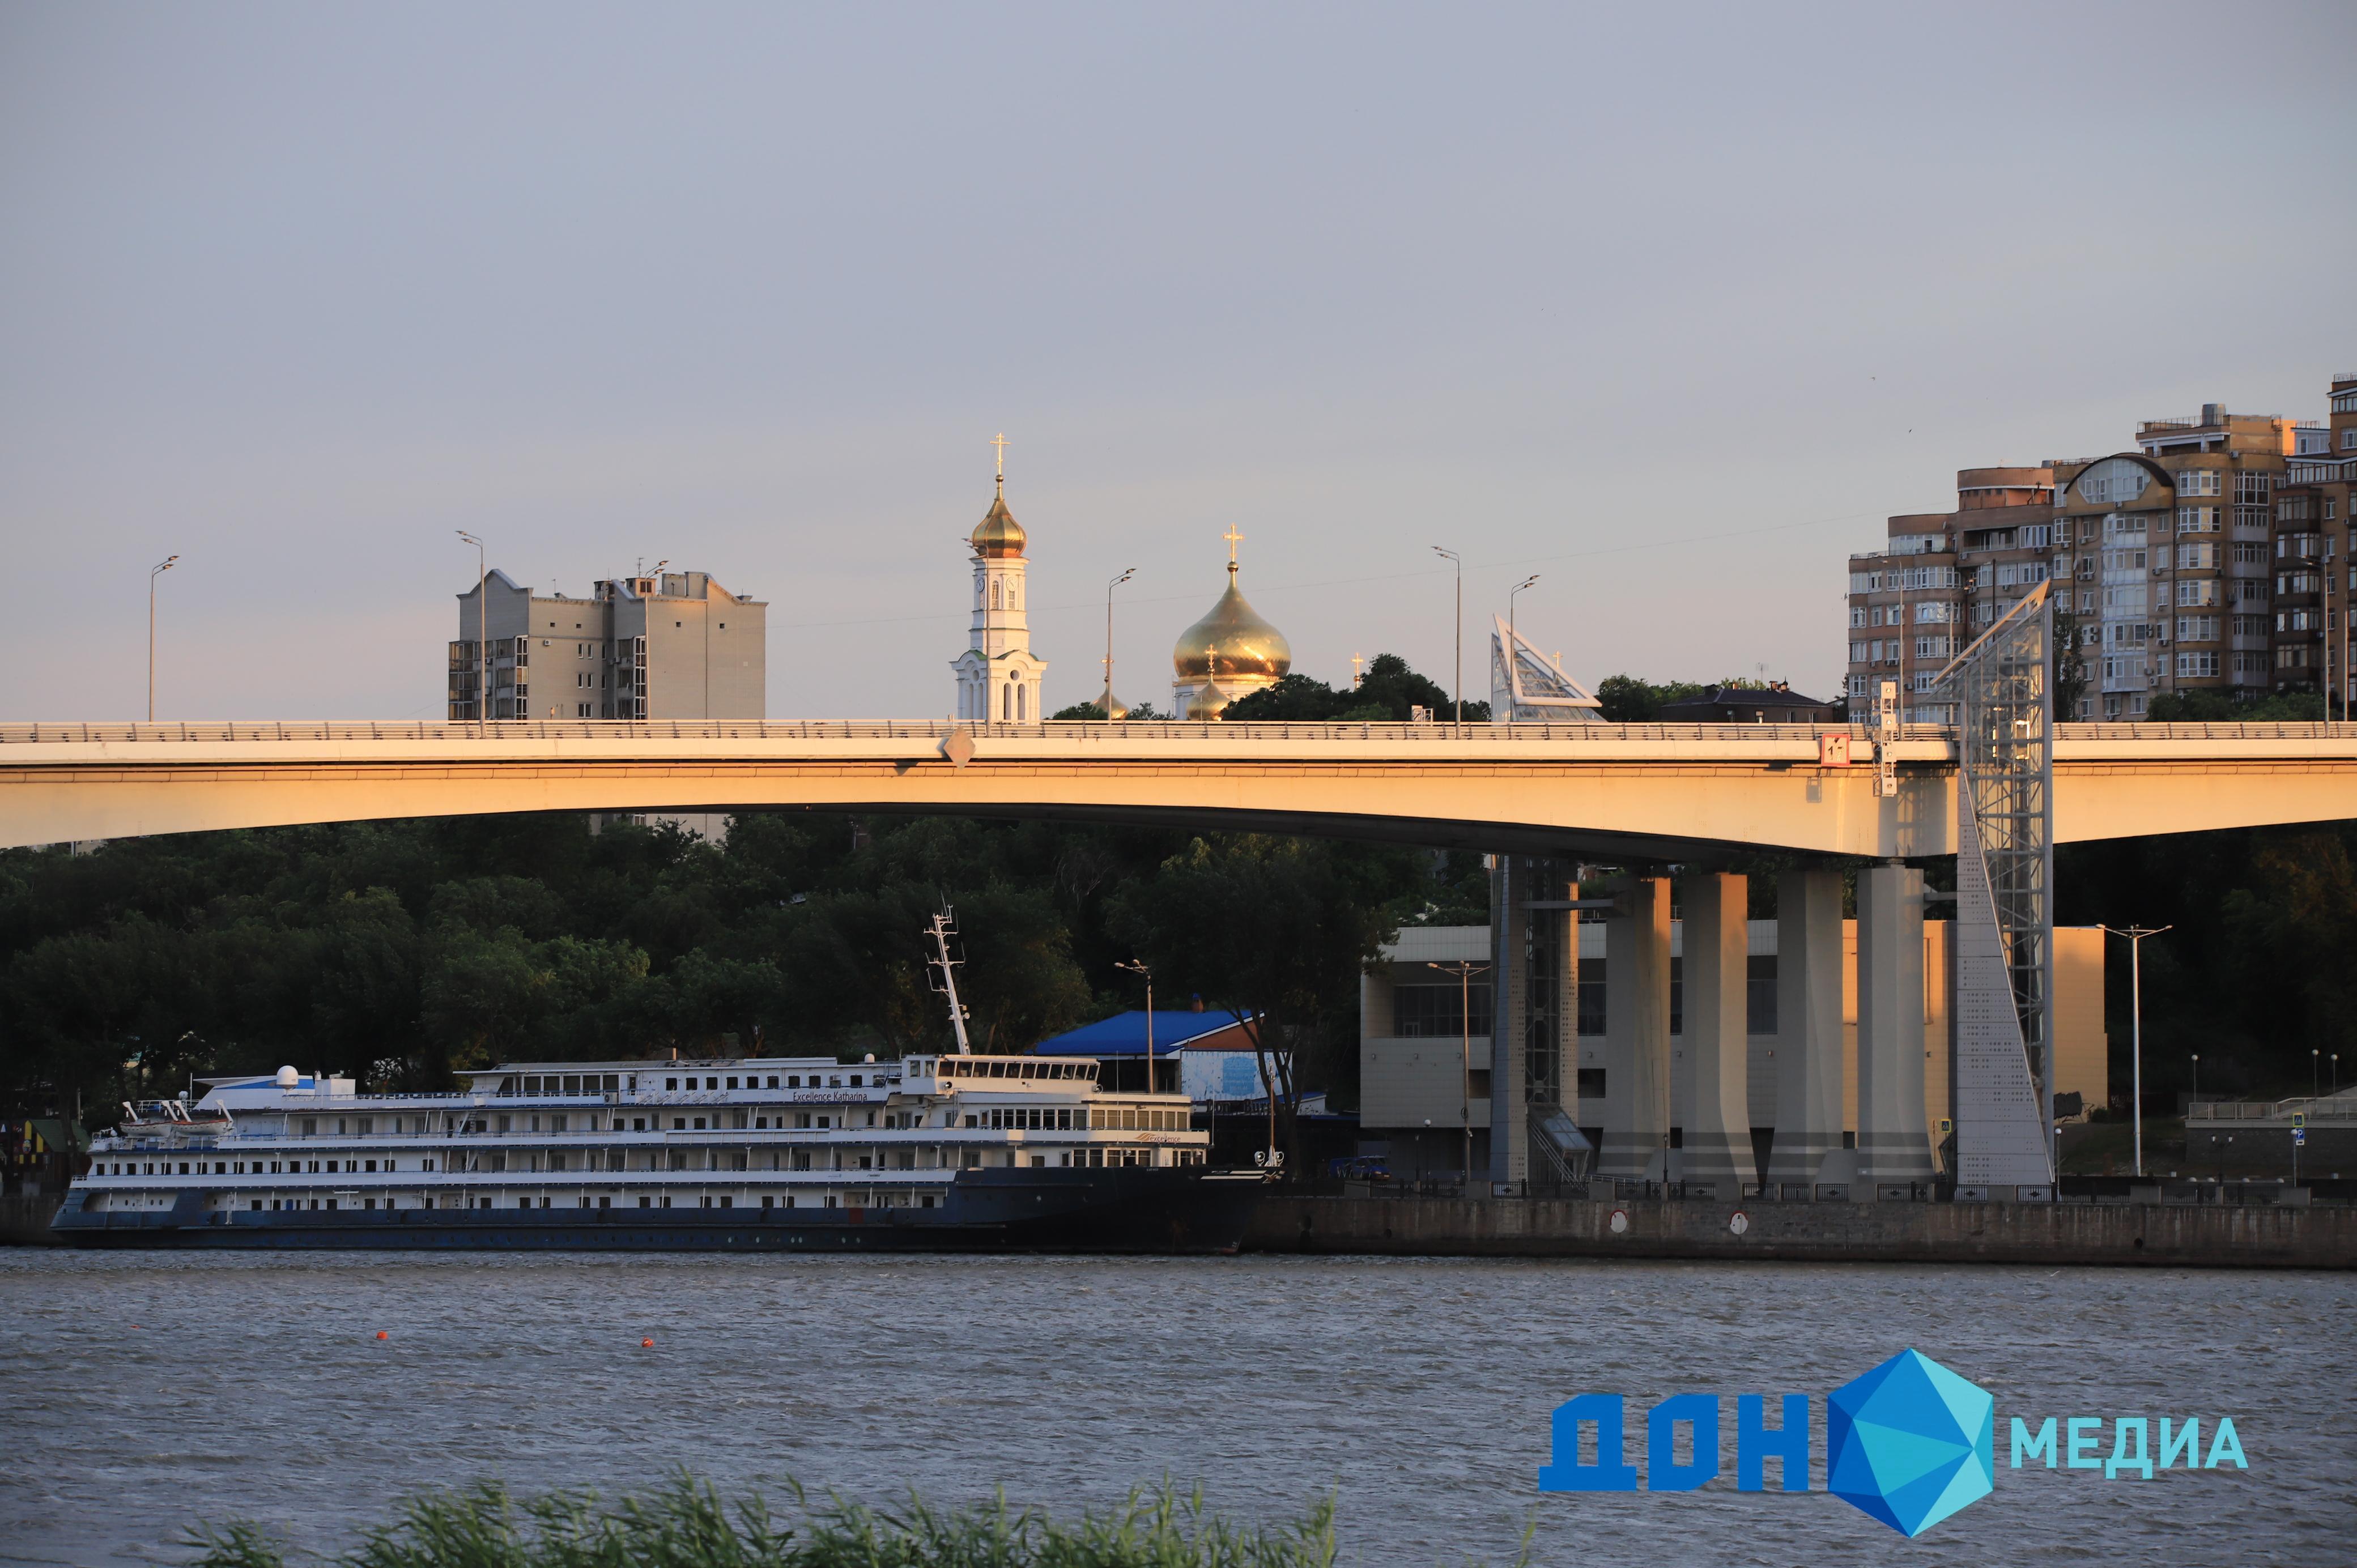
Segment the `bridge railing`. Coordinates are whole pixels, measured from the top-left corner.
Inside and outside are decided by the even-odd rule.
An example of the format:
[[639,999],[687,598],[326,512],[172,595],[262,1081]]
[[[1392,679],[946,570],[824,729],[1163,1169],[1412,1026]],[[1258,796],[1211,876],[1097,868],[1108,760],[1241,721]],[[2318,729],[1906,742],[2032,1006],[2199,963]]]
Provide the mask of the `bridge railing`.
[[[1624,724],[1271,723],[1240,724],[1192,721],[1127,723],[1050,722],[1028,724],[853,720],[732,720],[616,721],[574,720],[413,721],[198,721],[0,724],[0,744],[228,743],[555,739],[939,740],[960,729],[977,738],[1113,741],[1166,738],[1254,740],[1374,739],[1399,742],[1463,742],[1612,741],[1628,739],[1805,741],[1827,732],[1868,736],[1864,725],[1748,724],[1704,725]],[[1908,739],[1943,739],[1951,733],[1943,726],[1912,724],[1904,728]]]
[[[1148,722],[959,723],[944,720],[548,720],[466,721],[274,721],[52,722],[0,724],[0,745],[98,744],[393,742],[728,740],[939,740],[962,728],[976,738],[1114,742],[1159,739],[1222,739],[1241,742],[1364,739],[1398,743],[1604,743],[1637,740],[1789,743],[1832,733],[1871,741],[1871,725],[1832,724],[1260,723]],[[2058,738],[2164,740],[2357,739],[2357,723],[2067,723],[2055,726]],[[1947,742],[1954,737],[1950,726],[1910,723],[1901,728],[1902,740]]]

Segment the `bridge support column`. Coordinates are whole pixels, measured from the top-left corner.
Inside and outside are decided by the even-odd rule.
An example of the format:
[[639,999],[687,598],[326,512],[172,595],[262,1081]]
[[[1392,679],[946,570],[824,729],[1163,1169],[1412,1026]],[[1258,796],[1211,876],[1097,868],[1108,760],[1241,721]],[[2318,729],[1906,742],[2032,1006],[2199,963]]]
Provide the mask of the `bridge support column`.
[[1861,870],[1857,879],[1857,1184],[1852,1197],[1870,1200],[1879,1184],[1923,1185],[1927,1197],[1934,1171],[1925,1107],[1924,906],[1922,873],[1896,862]]
[[1835,870],[1809,869],[1784,874],[1778,883],[1778,1029],[1776,1057],[1776,1122],[1766,1182],[1771,1187],[1794,1187],[1794,1197],[1809,1195],[1828,1155],[1841,1151],[1844,1113],[1844,930],[1842,875]]
[[1706,1186],[1726,1200],[1740,1198],[1744,1186],[1759,1180],[1749,1130],[1747,1044],[1748,991],[1748,878],[1716,873],[1696,877],[1687,883],[1683,908],[1683,1043],[1690,1071],[1691,1099],[1682,1127],[1682,1151],[1672,1158],[1690,1192]]
[[1578,896],[1564,865],[1544,858],[1500,854],[1491,880],[1493,1022],[1491,1058],[1491,1180],[1518,1187],[1533,1178],[1532,1125],[1535,1107],[1550,1111],[1561,1105],[1576,1052],[1576,1004],[1577,993],[1577,918],[1562,906]]
[[1663,877],[1633,877],[1620,896],[1628,908],[1607,924],[1607,1012],[1605,1119],[1598,1174],[1622,1179],[1666,1180],[1671,1062],[1669,1042],[1671,957],[1670,883]]

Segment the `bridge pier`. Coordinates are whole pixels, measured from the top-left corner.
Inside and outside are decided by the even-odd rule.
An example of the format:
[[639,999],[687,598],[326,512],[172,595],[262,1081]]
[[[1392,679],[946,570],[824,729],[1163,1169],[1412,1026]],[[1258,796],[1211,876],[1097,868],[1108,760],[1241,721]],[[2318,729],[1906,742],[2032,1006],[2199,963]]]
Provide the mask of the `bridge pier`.
[[1922,872],[1894,861],[1862,870],[1857,878],[1857,1198],[1871,1198],[1882,1183],[1930,1184],[1935,1176],[1925,1109],[1924,902]]
[[1562,864],[1544,857],[1501,854],[1491,880],[1492,983],[1495,986],[1491,1062],[1491,1181],[1519,1185],[1532,1178],[1531,1125],[1533,1106],[1577,1105],[1568,1096],[1577,1048],[1577,924],[1576,913],[1562,907],[1579,896]]
[[1674,1175],[1694,1189],[1706,1185],[1729,1202],[1742,1197],[1744,1186],[1759,1179],[1749,1128],[1747,1029],[1749,981],[1748,879],[1738,875],[1709,874],[1693,877],[1687,884],[1683,908],[1683,1042],[1690,1074],[1690,1101],[1683,1118],[1681,1151],[1671,1157]]
[[1633,876],[1620,895],[1626,910],[1607,922],[1606,1073],[1605,1116],[1598,1174],[1609,1178],[1667,1180],[1671,1077],[1670,1025],[1672,933],[1670,882],[1662,876]]
[[1775,1130],[1765,1183],[1813,1189],[1829,1156],[1841,1152],[1844,1118],[1844,927],[1842,875],[1831,869],[1807,869],[1785,873],[1778,883],[1778,1014]]

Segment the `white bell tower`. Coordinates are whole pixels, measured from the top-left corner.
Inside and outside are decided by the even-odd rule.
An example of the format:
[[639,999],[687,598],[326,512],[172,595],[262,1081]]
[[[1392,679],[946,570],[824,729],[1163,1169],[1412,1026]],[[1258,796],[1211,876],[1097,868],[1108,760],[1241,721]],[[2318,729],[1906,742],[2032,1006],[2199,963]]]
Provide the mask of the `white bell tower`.
[[958,683],[956,716],[963,723],[1036,723],[1041,721],[1040,685],[1046,665],[1030,653],[1025,603],[1027,587],[1026,535],[1005,501],[1003,458],[1006,438],[1001,435],[992,443],[998,450],[996,493],[990,510],[970,537],[973,553],[973,599],[969,650],[952,662]]

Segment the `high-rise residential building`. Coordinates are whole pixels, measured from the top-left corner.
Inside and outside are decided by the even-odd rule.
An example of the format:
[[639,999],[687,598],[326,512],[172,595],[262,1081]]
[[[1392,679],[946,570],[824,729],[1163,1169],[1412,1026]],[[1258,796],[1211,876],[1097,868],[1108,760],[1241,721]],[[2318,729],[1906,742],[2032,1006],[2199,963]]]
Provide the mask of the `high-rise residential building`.
[[2345,717],[2357,682],[2350,679],[2349,593],[2357,589],[2357,564],[2350,553],[2352,489],[2357,489],[2357,372],[2343,372],[2330,381],[2328,424],[2297,426],[2294,451],[2275,492],[2273,684],[2276,691],[2319,691],[2330,693],[2329,714]]
[[2087,630],[2088,690],[2076,718],[2142,719],[2157,694],[2209,690],[2253,699],[2271,689],[2272,492],[2294,444],[2294,422],[2273,415],[2236,415],[2212,403],[2198,416],[2148,420],[2138,424],[2136,452],[2053,464],[2061,487],[2056,513],[2057,547],[2070,546],[2075,611]]
[[[766,602],[732,594],[703,572],[660,572],[599,581],[587,598],[541,594],[493,568],[480,585],[457,596],[459,637],[448,644],[448,715],[452,720],[764,718],[766,713]],[[478,703],[483,683],[488,685],[488,709]]]
[[1985,629],[2048,574],[2053,476],[2046,467],[1993,467],[1958,471],[1958,507],[1951,513],[1897,515],[1888,520],[1885,549],[1850,557],[1847,695],[1853,713],[1859,712],[1883,678],[1900,682],[1906,722],[1953,724],[1953,704],[1932,701],[1930,693],[1938,674],[1978,629]]
[[[2234,415],[2212,403],[2196,417],[2147,420],[2137,428],[2135,451],[2028,467],[1961,470],[1955,512],[1890,517],[1885,548],[1849,558],[1846,693],[1856,713],[1883,678],[1900,680],[1910,722],[1954,723],[1951,705],[1930,701],[1930,689],[1950,657],[2014,607],[2037,584],[2051,580],[2058,619],[2079,636],[2090,679],[2072,719],[2139,719],[2158,693],[2212,690],[2251,699],[2286,686],[2316,687],[2325,654],[2325,622],[2341,612],[2322,603],[2334,538],[2315,527],[2329,502],[2346,528],[2346,492],[2327,493],[2352,467],[2340,456],[2341,433],[2270,415]],[[2302,471],[2331,474],[2280,521],[2275,490],[2304,443],[2318,454]],[[2335,406],[2352,405],[2348,453],[2357,456],[2357,395],[2336,381]]]

